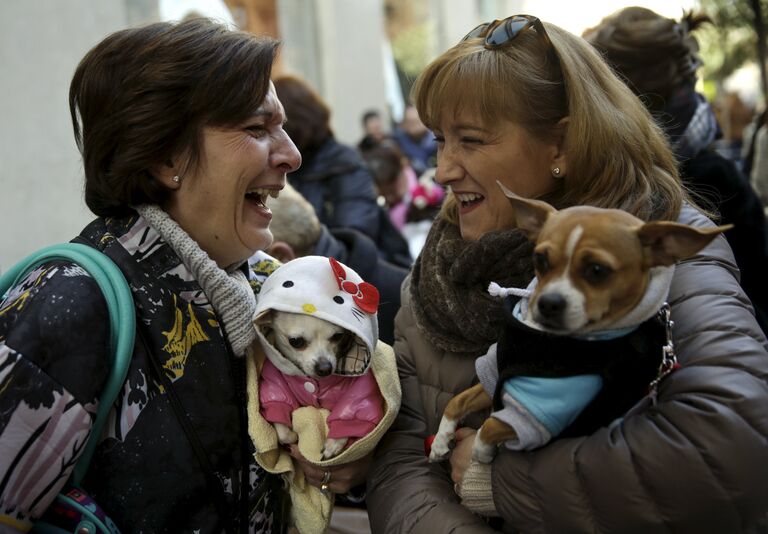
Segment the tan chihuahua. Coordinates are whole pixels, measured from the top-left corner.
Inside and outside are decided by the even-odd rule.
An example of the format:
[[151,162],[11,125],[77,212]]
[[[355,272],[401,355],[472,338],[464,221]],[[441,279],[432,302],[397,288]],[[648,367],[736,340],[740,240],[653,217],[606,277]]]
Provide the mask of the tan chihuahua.
[[[319,378],[330,376],[336,368],[338,357],[348,353],[354,341],[354,334],[335,324],[313,316],[274,310],[272,316],[269,331],[275,346],[285,358],[294,364],[305,376]],[[322,460],[331,458],[339,454],[347,444],[349,438],[327,438],[322,451]],[[298,443],[298,434],[285,424],[273,422],[280,444]]]
[[[674,222],[662,221],[645,222],[624,211],[584,206],[572,207],[558,211],[546,202],[519,197],[500,184],[514,211],[517,226],[535,243],[533,259],[537,282],[529,298],[525,321],[537,325],[537,329],[563,336],[581,335],[609,330],[639,304],[649,284],[649,269],[659,266],[670,266],[697,253],[731,225],[711,228],[696,228]],[[429,454],[430,461],[440,461],[448,454],[458,423],[467,413],[492,407],[492,398],[479,383],[453,398],[447,405]],[[475,439],[472,458],[485,464],[492,460],[500,443],[518,437],[510,425],[490,416],[482,425]]]

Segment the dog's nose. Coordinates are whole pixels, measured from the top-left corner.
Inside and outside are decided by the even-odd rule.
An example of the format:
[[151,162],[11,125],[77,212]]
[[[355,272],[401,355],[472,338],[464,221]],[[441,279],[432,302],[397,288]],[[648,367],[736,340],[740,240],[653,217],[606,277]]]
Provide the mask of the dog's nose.
[[323,377],[330,375],[332,373],[333,369],[331,362],[326,359],[320,359],[315,365],[315,371],[316,375]]
[[540,296],[538,300],[538,308],[541,316],[549,320],[559,319],[562,315],[566,307],[567,301],[560,293],[547,293]]

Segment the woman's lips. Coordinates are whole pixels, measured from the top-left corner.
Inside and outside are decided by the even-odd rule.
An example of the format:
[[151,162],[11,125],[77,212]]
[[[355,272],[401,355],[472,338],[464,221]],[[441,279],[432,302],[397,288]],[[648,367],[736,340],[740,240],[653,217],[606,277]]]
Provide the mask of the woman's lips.
[[271,221],[272,217],[272,213],[270,209],[266,205],[264,201],[264,197],[260,195],[248,194],[245,197],[245,203],[258,215],[268,221]]
[[470,212],[477,208],[484,200],[483,196],[477,193],[467,192],[453,192],[458,204],[460,214],[465,214]]

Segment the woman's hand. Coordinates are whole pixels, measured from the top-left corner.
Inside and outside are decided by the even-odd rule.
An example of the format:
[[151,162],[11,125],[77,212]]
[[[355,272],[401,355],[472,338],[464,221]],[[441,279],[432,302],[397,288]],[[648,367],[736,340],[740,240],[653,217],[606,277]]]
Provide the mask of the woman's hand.
[[477,431],[466,427],[458,428],[455,434],[455,446],[451,452],[449,459],[451,467],[451,476],[454,483],[459,486],[462,482],[465,473],[470,464],[473,445]]
[[[325,476],[328,490],[336,494],[345,494],[352,488],[364,483],[373,455],[373,451],[358,460],[341,465],[323,468],[317,466],[311,463],[300,453],[297,445],[293,444],[289,446],[289,453],[295,459],[297,467],[302,470],[308,482],[312,485],[321,488]],[[330,478],[325,474],[330,472]]]

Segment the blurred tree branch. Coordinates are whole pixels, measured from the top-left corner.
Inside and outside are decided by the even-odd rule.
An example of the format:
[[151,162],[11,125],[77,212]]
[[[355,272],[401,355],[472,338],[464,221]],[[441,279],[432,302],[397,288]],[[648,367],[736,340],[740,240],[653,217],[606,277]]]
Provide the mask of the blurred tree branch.
[[697,35],[701,45],[701,51],[704,61],[704,76],[720,83],[737,69],[750,61],[754,61],[760,69],[761,87],[764,102],[768,102],[768,76],[766,72],[766,15],[768,15],[768,0],[699,0],[700,7],[713,20],[713,25],[708,29],[703,28]]

